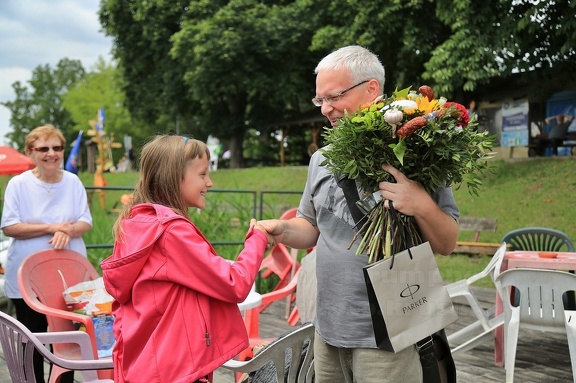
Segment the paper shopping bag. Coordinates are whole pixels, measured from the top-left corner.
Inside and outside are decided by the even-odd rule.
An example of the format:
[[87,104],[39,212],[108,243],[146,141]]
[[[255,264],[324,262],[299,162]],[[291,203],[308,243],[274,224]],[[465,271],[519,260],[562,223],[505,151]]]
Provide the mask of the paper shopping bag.
[[397,352],[444,328],[458,318],[450,297],[444,285],[429,243],[427,242],[396,254],[392,257],[379,261],[364,267],[364,272],[377,347],[388,351]]

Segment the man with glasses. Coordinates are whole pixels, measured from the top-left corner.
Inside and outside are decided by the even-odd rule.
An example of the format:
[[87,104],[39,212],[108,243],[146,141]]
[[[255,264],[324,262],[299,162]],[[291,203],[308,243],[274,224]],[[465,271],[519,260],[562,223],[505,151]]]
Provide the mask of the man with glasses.
[[[368,260],[366,255],[355,256],[358,241],[348,249],[356,230],[354,220],[347,205],[346,199],[334,176],[321,164],[325,158],[320,150],[311,157],[307,180],[296,218],[289,220],[270,220],[261,222],[277,240],[291,247],[304,249],[316,246],[317,309],[314,321],[317,332],[315,342],[315,382],[320,383],[343,383],[422,382],[422,370],[416,347],[408,347],[397,354],[376,348],[363,270]],[[312,100],[335,129],[345,112],[353,113],[362,105],[373,101],[383,95],[385,71],[377,56],[361,46],[347,46],[329,54],[316,67],[316,95]],[[450,188],[439,188],[432,199],[421,185],[408,179],[394,167],[383,163],[383,168],[396,178],[396,183],[382,182],[379,185],[382,198],[393,201],[394,207],[402,213],[415,217],[424,240],[429,242],[435,253],[450,254],[456,246],[459,213]]]

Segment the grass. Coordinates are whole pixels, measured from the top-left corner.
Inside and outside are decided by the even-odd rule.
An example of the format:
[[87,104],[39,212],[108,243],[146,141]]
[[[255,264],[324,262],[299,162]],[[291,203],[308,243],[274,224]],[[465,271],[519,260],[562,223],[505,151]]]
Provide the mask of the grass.
[[[481,233],[480,241],[499,243],[506,232],[518,228],[529,226],[540,226],[549,227],[563,231],[576,241],[576,217],[575,210],[576,184],[576,158],[562,157],[558,158],[543,158],[513,161],[494,160],[494,174],[487,174],[479,196],[471,196],[464,185],[454,192],[462,216],[489,217],[496,218],[498,223],[496,232]],[[267,218],[278,217],[286,209],[297,206],[301,192],[305,185],[307,167],[257,167],[246,169],[221,169],[211,174],[215,189],[237,192],[212,192],[208,194],[206,210],[191,210],[191,218],[213,243],[231,243],[242,242],[250,218],[254,216]],[[106,210],[100,209],[97,194],[92,195],[93,230],[85,234],[86,244],[112,244],[111,228],[117,215],[110,212],[125,191],[106,191]],[[489,256],[463,255],[454,254],[448,257],[437,257],[438,265],[445,281],[453,281],[468,277],[482,270],[489,261]],[[107,185],[132,188],[135,184],[138,172],[106,174]],[[242,249],[240,244],[221,244],[215,246],[219,254],[231,260]],[[111,249],[89,249],[90,260],[96,265],[110,253]],[[85,185],[93,185],[92,174],[80,174]],[[459,240],[470,241],[473,236],[473,232],[461,232]],[[491,281],[487,279],[479,282],[480,286],[492,287]],[[272,193],[281,191],[294,192],[290,194]],[[253,208],[255,199],[258,209],[255,214]]]
[[[497,231],[481,233],[480,241],[499,243],[507,231],[528,226],[540,226],[554,228],[566,233],[576,241],[576,216],[575,212],[576,182],[576,159],[569,157],[560,158],[542,158],[512,161],[498,160],[494,162],[494,173],[488,173],[478,196],[471,195],[465,185],[453,191],[462,216],[488,217],[497,218]],[[243,170],[220,170],[212,175],[216,186],[227,188],[229,178],[233,178],[236,186],[240,188],[249,188],[262,191],[267,189],[259,186],[260,180],[264,181],[266,187],[272,187],[276,190],[301,190],[305,182],[306,168],[254,168]],[[469,276],[481,271],[490,260],[490,256],[454,254],[448,257],[438,256],[437,261],[443,278],[447,281],[455,281]],[[474,232],[461,232],[459,240],[468,241],[472,240]],[[478,286],[493,287],[492,282],[488,277],[478,282]],[[277,171],[276,176],[270,174]],[[287,182],[293,176],[292,182]]]

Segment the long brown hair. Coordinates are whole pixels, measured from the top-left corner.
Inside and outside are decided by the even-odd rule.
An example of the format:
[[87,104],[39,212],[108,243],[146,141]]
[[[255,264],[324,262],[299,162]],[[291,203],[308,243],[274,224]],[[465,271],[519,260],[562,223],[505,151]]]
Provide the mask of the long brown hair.
[[181,185],[189,161],[206,156],[210,160],[210,151],[204,142],[186,137],[173,135],[157,135],[143,147],[140,158],[140,175],[136,185],[132,204],[125,207],[115,223],[113,230],[116,237],[120,235],[121,221],[130,216],[132,206],[143,203],[151,203],[167,206],[183,217],[189,218],[187,205],[181,193]]

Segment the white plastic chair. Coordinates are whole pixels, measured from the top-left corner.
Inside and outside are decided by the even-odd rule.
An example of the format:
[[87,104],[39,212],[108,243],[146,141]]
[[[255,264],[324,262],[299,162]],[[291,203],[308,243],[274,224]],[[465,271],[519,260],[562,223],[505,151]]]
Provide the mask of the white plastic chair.
[[[83,371],[83,383],[109,382],[113,380],[99,380],[95,370],[110,369],[114,368],[112,358],[106,359],[94,360],[91,341],[89,336],[86,332],[80,331],[49,332],[43,333],[32,333],[21,323],[11,316],[0,311],[0,342],[12,382],[17,383],[25,383],[36,382],[34,373],[33,356],[35,348],[47,360],[53,364],[69,370]],[[82,359],[75,360],[59,358],[52,353],[44,344],[73,343],[79,345]]]
[[494,255],[486,267],[481,272],[470,277],[459,281],[448,284],[446,287],[451,298],[462,296],[466,299],[476,317],[476,321],[449,335],[447,338],[450,344],[455,343],[464,338],[469,338],[451,350],[453,354],[469,350],[486,341],[496,328],[500,326],[504,323],[504,314],[494,316],[495,312],[495,305],[488,309],[484,309],[481,305],[471,289],[471,286],[480,279],[490,276],[494,282],[497,276],[500,272],[501,267],[507,247],[504,241]]
[[[260,369],[270,367],[269,363],[273,364],[274,372],[266,371],[277,376],[274,380],[268,374],[265,380],[268,383],[280,383],[284,382],[289,383],[311,383],[314,377],[313,354],[313,345],[315,334],[315,327],[310,323],[306,323],[297,329],[275,340],[259,352],[251,359],[246,361],[230,360],[225,363],[222,367],[237,372],[243,372],[248,373],[257,371]],[[300,363],[293,363],[295,359]]]
[[[503,296],[504,311],[505,315],[504,338],[506,382],[513,382],[518,337],[520,328],[524,328],[546,332],[566,333],[568,342],[574,382],[576,383],[576,311],[564,310],[563,296],[565,292],[576,290],[576,275],[568,272],[543,269],[515,268],[504,272],[497,278],[506,293],[506,300]],[[519,302],[517,306],[513,305],[515,301]],[[519,299],[516,297],[519,292]]]

